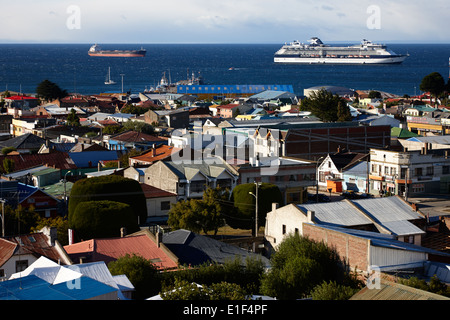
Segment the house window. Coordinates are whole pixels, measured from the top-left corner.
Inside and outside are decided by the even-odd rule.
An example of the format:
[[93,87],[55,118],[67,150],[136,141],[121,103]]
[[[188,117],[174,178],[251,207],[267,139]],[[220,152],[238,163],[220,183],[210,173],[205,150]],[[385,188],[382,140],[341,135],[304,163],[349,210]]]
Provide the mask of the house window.
[[415,174],[417,177],[422,176],[422,168],[416,168],[415,170]]
[[170,201],[162,201],[161,204],[161,210],[163,211],[167,210],[170,210]]
[[28,266],[28,260],[18,260],[20,261],[16,261],[16,272],[20,272],[25,270]]
[[286,225],[282,225],[282,233],[283,235],[286,234]]
[[449,174],[450,172],[450,166],[443,166],[442,169],[442,174]]
[[434,174],[434,170],[432,169],[435,169],[431,166],[432,167],[427,167],[427,174],[428,176],[432,176]]

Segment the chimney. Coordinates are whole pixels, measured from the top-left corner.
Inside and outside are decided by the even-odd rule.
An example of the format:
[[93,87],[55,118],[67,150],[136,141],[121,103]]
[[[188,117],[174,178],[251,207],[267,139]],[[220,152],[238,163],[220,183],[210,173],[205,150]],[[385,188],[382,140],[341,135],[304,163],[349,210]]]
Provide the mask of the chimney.
[[315,217],[315,211],[312,211],[308,210],[307,215],[307,222],[310,223],[314,223]]
[[158,231],[156,233],[156,242],[158,249],[160,246],[162,238],[162,235],[158,227]]
[[272,211],[274,211],[278,209],[279,208],[279,204],[277,203],[272,203]]
[[124,227],[123,226],[120,230],[120,234],[121,238],[125,237],[126,235],[126,228]]
[[152,157],[155,157],[156,155],[156,146],[154,143],[152,146]]
[[57,239],[57,228],[55,227],[45,227],[40,231],[48,237],[48,243],[50,246],[54,246]]

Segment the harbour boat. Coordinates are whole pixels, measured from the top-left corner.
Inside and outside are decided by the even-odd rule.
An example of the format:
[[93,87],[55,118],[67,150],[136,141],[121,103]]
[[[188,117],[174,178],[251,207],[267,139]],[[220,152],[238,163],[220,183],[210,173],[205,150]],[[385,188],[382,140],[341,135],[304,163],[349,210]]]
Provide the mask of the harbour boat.
[[115,84],[116,82],[111,79],[110,74],[110,68],[109,66],[108,71],[105,82],[103,82],[107,85]]
[[104,57],[144,57],[146,54],[146,50],[142,48],[139,50],[102,50],[99,45],[95,44],[96,45],[91,46],[88,52],[89,56]]
[[297,40],[288,44],[286,42],[274,55],[274,63],[297,64],[401,64],[409,55],[407,54],[398,54],[389,49],[384,45],[372,43],[371,41],[364,39],[360,45],[346,46],[333,46],[325,45],[318,37],[314,37],[309,40],[309,44],[305,44],[301,43]]

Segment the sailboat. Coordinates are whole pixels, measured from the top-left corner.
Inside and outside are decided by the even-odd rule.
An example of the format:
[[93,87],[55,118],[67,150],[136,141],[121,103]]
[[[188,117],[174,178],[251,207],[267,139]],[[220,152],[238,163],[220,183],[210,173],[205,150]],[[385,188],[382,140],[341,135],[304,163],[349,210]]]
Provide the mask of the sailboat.
[[108,69],[108,72],[105,83],[106,85],[115,84],[116,82],[112,80],[111,81],[110,72],[110,66]]

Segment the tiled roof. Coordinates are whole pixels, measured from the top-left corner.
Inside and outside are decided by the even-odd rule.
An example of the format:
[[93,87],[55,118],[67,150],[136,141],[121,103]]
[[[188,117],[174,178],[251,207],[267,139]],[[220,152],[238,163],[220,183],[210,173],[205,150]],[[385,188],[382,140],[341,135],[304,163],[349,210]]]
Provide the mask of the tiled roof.
[[53,152],[55,153],[41,154],[30,154],[8,155],[0,155],[0,162],[3,162],[5,158],[8,158],[14,160],[14,170],[17,171],[26,169],[37,166],[42,165],[54,166],[59,169],[75,169],[76,166],[67,153],[63,152]]
[[155,136],[139,132],[133,131],[129,131],[122,133],[113,136],[109,139],[114,140],[128,142],[161,142],[165,141],[165,140]]
[[177,268],[177,263],[175,262],[146,235],[138,235],[118,238],[100,239],[94,239],[70,245],[64,247],[68,254],[72,257],[82,254],[90,253],[92,256],[92,261],[104,261],[106,264],[128,254],[135,254],[151,261],[154,265],[160,269],[172,269]]
[[158,147],[156,147],[155,154],[153,154],[153,149],[151,149],[143,154],[138,156],[132,157],[129,158],[131,159],[140,162],[152,163],[156,161],[165,159],[170,157],[173,153],[177,153],[182,149],[180,148],[176,148],[172,146],[162,145]]
[[140,183],[141,187],[144,193],[145,198],[153,198],[166,197],[170,197],[177,196],[176,194],[162,190],[153,186],[144,183]]
[[0,238],[0,267],[8,261],[14,253],[15,250],[17,245],[16,243],[12,242],[2,238]]
[[15,244],[19,244],[22,253],[32,254],[39,257],[44,256],[51,260],[55,261],[64,261],[56,248],[48,243],[48,237],[43,233],[34,233],[32,234],[9,237],[6,239]]

